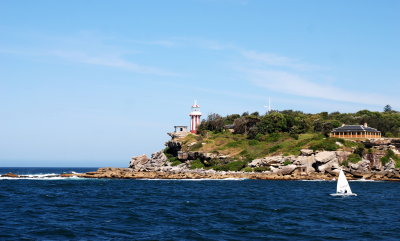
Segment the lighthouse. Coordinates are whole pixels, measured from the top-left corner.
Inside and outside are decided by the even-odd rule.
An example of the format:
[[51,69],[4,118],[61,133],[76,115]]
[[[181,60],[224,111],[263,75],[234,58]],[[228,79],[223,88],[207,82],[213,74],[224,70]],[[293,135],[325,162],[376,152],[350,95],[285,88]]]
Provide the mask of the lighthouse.
[[196,133],[198,125],[200,125],[200,119],[201,115],[202,115],[200,111],[200,107],[197,103],[197,101],[195,101],[193,106],[192,107],[192,111],[189,115],[191,118],[190,132],[192,133]]

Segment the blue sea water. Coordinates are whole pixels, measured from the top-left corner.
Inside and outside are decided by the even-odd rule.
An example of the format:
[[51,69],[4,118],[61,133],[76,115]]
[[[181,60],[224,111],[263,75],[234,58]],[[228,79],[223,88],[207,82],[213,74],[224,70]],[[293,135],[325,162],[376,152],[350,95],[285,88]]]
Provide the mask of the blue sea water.
[[[353,191],[359,195],[355,197],[333,197],[328,194],[335,192],[336,183],[323,181],[274,181],[252,180],[132,180],[68,178],[60,179],[33,178],[27,179],[0,179],[0,240],[184,240],[366,240],[400,240],[400,183],[390,182],[350,182]],[[22,174],[37,174],[92,171],[97,168],[0,168],[0,174],[11,172]]]

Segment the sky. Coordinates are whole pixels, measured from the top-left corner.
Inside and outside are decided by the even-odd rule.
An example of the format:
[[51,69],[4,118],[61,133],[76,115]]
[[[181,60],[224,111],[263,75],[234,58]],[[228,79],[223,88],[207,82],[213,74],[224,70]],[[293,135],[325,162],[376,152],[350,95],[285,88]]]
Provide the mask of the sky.
[[353,112],[364,109],[381,111],[387,103],[399,110],[400,64],[400,1],[338,0],[334,1],[256,0],[161,0],[131,1],[113,0],[23,1],[1,0],[0,5],[0,139],[0,166],[102,167],[106,166],[127,167],[132,156],[153,153],[163,148],[174,125],[189,125],[189,112],[194,100],[198,102],[204,117],[211,113],[228,114],[259,111],[264,114],[270,97],[273,110],[291,109],[311,113],[326,111]]

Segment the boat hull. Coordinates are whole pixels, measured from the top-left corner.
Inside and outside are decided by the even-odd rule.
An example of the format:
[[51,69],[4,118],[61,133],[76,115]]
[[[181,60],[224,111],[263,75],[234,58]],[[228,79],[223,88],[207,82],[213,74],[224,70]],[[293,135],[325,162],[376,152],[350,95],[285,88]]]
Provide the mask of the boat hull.
[[332,194],[329,195],[333,196],[357,196],[357,194],[353,193],[336,193]]

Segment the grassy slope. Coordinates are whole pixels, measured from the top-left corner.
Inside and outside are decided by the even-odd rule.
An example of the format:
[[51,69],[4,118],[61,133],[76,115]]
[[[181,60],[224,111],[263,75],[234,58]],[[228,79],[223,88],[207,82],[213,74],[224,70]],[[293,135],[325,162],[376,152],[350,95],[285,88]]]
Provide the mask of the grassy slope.
[[302,148],[310,148],[316,150],[336,150],[339,146],[334,143],[339,142],[346,144],[343,149],[351,150],[351,146],[355,146],[356,144],[352,142],[345,141],[341,139],[333,138],[326,138],[319,134],[302,134],[296,139],[292,138],[286,133],[273,134],[260,136],[254,140],[247,139],[245,135],[234,134],[227,132],[214,134],[216,133],[209,132],[205,137],[190,134],[181,140],[183,144],[183,151],[196,151],[220,154],[228,156],[234,160],[250,161],[257,158],[274,155],[299,155]]

